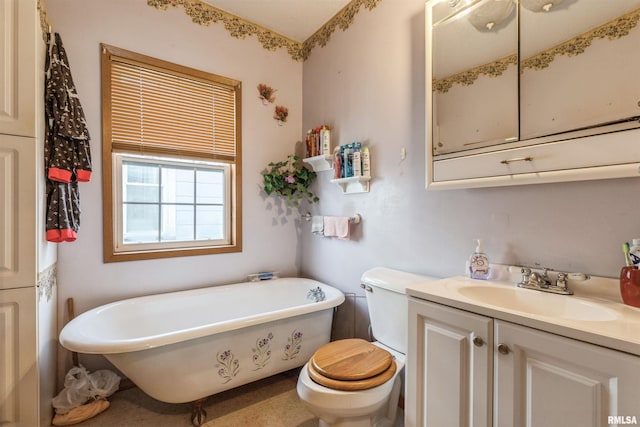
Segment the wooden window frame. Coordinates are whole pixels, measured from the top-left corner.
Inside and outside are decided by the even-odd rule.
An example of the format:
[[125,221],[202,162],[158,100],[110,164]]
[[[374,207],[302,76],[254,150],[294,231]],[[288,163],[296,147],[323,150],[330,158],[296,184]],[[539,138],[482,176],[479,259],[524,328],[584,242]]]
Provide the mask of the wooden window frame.
[[[241,95],[241,82],[235,80],[143,55],[101,43],[102,117],[102,132],[103,142],[102,146],[103,210],[103,258],[105,263],[112,262],[140,260],[239,252],[242,252],[242,192]],[[213,161],[223,159],[230,164],[231,189],[229,206],[230,228],[229,244],[213,246],[199,246],[178,248],[135,250],[128,252],[116,251],[115,245],[117,229],[114,225],[114,210],[115,206],[114,185],[115,181],[112,152],[128,152],[133,154],[137,152],[116,147],[112,144],[111,71],[113,58],[119,60],[130,61],[144,67],[159,70],[166,73],[233,88],[235,95],[235,161],[230,161],[222,157],[214,155],[208,157],[187,152],[173,154],[177,158],[188,158]],[[164,155],[156,151],[153,155]]]

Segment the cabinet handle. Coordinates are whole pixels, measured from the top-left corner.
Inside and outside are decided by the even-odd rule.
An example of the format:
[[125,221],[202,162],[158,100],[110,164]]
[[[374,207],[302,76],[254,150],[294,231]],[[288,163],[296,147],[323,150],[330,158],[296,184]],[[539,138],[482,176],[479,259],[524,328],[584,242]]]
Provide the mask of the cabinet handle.
[[473,338],[473,344],[478,347],[482,347],[484,344],[484,342],[482,338],[477,336]]
[[531,156],[525,157],[524,157],[508,159],[503,160],[499,163],[507,165],[511,163],[520,161],[524,161],[528,162],[533,161],[533,158]]
[[509,347],[505,344],[499,344],[497,348],[499,353],[505,355],[507,355],[510,351]]

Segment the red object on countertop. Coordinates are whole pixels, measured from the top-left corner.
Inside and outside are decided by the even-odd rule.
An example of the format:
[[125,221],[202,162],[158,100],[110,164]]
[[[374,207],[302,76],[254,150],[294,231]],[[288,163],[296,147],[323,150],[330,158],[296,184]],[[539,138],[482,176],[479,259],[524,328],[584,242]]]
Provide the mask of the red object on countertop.
[[622,268],[620,275],[620,291],[623,302],[628,305],[640,308],[640,269],[633,266],[626,266]]

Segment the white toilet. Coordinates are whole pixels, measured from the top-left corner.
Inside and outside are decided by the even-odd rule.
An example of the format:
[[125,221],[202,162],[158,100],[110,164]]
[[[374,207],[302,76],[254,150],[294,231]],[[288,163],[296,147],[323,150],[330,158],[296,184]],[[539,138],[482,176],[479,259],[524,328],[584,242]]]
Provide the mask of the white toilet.
[[407,342],[408,304],[405,290],[410,285],[434,278],[379,267],[366,271],[362,277],[362,286],[365,291],[373,336],[377,341],[370,343],[363,340],[338,340],[322,346],[302,369],[297,384],[297,393],[303,403],[320,420],[319,427],[389,427],[395,424],[399,397],[401,389]]

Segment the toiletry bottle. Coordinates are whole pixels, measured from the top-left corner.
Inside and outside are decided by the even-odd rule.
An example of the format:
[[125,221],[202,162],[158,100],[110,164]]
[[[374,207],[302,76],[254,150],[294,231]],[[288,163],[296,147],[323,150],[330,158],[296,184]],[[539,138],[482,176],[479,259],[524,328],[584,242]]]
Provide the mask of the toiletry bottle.
[[362,149],[361,155],[362,165],[362,175],[366,177],[370,177],[371,176],[370,167],[370,156],[369,149],[366,145]]
[[339,179],[343,176],[341,176],[341,171],[342,167],[341,164],[340,147],[336,147],[334,150],[334,177],[335,179]]
[[316,135],[316,156],[321,155],[323,154],[322,150],[321,131],[321,127],[317,127],[315,137]]
[[481,239],[476,239],[477,243],[477,246],[474,253],[470,256],[469,261],[469,267],[470,277],[476,279],[480,279],[484,280],[488,279],[490,272],[489,260],[482,250]]
[[313,143],[312,130],[308,130],[307,132],[306,139],[306,157],[312,157],[312,145]]
[[330,131],[326,125],[323,125],[321,131],[320,130],[322,149],[322,155],[326,156],[331,155]]
[[632,240],[632,243],[629,251],[629,255],[631,262],[631,264],[637,268],[640,268],[640,238],[636,238]]
[[354,144],[353,159],[353,176],[362,176],[362,172],[361,151],[361,143],[359,142],[355,142]]
[[343,160],[344,178],[352,177],[353,175],[352,164],[352,144],[346,144],[343,153]]

